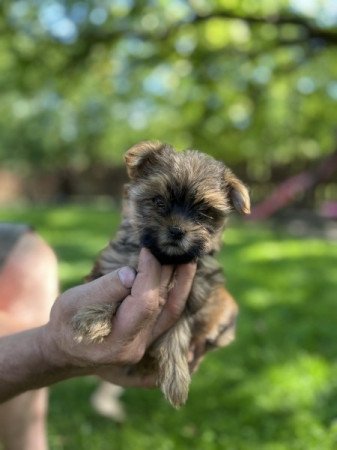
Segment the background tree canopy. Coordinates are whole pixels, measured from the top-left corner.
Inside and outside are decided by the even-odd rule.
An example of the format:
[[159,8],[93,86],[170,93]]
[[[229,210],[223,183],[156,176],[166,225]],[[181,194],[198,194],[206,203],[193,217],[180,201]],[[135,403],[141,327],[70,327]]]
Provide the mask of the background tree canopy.
[[21,169],[70,167],[84,169],[93,163],[116,164],[121,162],[123,152],[135,141],[148,138],[164,140],[180,148],[189,147],[198,148],[232,164],[244,163],[253,175],[266,176],[272,166],[296,161],[298,167],[304,167],[307,162],[333,150],[335,143],[337,88],[337,3],[333,0],[169,0],[151,1],[118,0],[64,1],[21,0],[2,2],[0,24],[0,81],[1,93],[0,116],[0,146],[3,162]]

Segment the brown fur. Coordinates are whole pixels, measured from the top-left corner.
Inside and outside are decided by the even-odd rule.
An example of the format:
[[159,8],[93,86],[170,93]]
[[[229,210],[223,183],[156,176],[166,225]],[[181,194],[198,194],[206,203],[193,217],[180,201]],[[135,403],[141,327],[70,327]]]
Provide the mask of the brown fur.
[[[186,402],[190,381],[189,351],[193,347],[197,361],[208,350],[227,345],[234,338],[235,322],[238,309],[236,303],[225,289],[222,271],[214,257],[214,253],[219,250],[227,216],[234,209],[244,214],[250,214],[250,203],[248,190],[229,168],[210,157],[193,150],[178,153],[170,146],[159,142],[145,141],[134,146],[124,155],[130,180],[126,188],[123,211],[123,220],[116,237],[102,252],[89,277],[92,280],[124,265],[137,266],[139,251],[142,246],[148,247],[161,263],[177,265],[193,260],[197,260],[197,271],[184,313],[177,324],[152,345],[143,359],[134,370],[156,371],[159,385],[169,402],[177,407]],[[85,308],[72,320],[77,340],[100,341],[109,333],[109,320],[114,312]]]

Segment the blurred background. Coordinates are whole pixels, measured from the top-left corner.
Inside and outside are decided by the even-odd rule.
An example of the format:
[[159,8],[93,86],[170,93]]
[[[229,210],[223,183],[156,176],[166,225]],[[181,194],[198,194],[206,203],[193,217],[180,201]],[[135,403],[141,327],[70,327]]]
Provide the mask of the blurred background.
[[197,148],[227,163],[250,187],[254,207],[250,222],[234,219],[224,238],[226,244],[219,258],[227,273],[228,285],[241,306],[237,340],[232,346],[209,356],[195,377],[187,406],[178,412],[172,411],[158,393],[128,390],[124,396],[128,417],[123,427],[95,414],[88,400],[97,382],[92,379],[75,380],[55,386],[51,391],[49,428],[51,449],[205,449],[320,450],[337,448],[337,323],[336,303],[337,281],[337,4],[336,0],[102,0],[82,1],[2,0],[0,7],[0,220],[30,222],[55,249],[59,257],[62,289],[78,284],[89,271],[95,256],[118,227],[121,186],[126,180],[122,154],[138,140],[159,139],[180,148]]
[[73,196],[110,194],[119,197],[118,185],[123,180],[122,155],[133,143],[147,138],[164,140],[179,148],[197,148],[223,160],[238,171],[252,187],[256,200],[263,199],[274,185],[308,169],[315,169],[329,155],[334,155],[334,184],[331,171],[321,170],[307,189],[304,182],[301,192],[306,191],[306,202],[315,206],[336,196],[337,135],[336,116],[337,94],[337,3],[333,0],[224,1],[210,0],[136,1],[130,0],[100,1],[22,1],[2,1],[0,22],[1,32],[0,76],[1,103],[0,107],[1,197],[5,200],[17,196],[34,200],[67,200]]

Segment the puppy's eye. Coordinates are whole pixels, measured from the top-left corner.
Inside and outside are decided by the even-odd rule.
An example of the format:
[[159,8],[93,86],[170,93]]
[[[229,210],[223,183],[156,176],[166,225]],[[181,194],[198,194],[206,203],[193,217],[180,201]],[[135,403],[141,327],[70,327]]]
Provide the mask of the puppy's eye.
[[163,198],[164,197],[158,196],[157,196],[152,199],[152,200],[154,204],[157,208],[162,210],[165,209],[165,202]]
[[197,219],[201,221],[202,220],[211,220],[214,218],[210,215],[212,214],[208,211],[206,210],[204,211],[198,211],[196,214]]
[[214,208],[203,208],[197,212],[197,216],[198,220],[203,221],[208,221],[213,223],[222,221],[224,217],[224,214],[220,211]]

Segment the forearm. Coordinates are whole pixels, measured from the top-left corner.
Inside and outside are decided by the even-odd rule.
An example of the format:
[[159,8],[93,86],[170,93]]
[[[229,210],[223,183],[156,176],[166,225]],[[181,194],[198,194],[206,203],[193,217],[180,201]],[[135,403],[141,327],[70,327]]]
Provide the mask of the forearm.
[[48,358],[48,347],[42,350],[42,346],[47,345],[43,338],[44,327],[38,327],[23,332],[1,337],[0,338],[0,403],[5,401],[25,391],[48,386],[56,382],[82,374],[84,370],[55,363],[52,358]]

